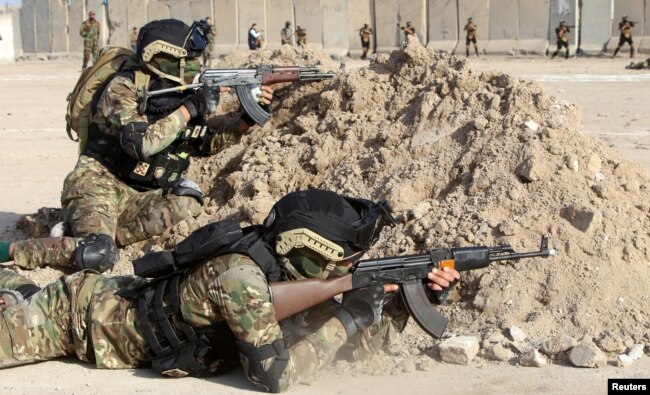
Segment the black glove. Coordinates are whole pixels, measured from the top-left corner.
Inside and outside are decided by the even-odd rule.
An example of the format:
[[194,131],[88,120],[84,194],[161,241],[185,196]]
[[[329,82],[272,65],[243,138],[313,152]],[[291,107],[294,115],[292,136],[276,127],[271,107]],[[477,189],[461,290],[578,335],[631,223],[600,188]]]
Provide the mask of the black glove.
[[195,199],[202,205],[204,204],[204,195],[200,187],[193,181],[185,178],[181,178],[171,182],[165,192],[173,194],[177,196],[189,196]]
[[183,105],[187,108],[191,119],[201,118],[207,114],[215,111],[218,100],[218,94],[216,94],[209,89],[205,88],[201,88],[195,93],[189,96],[183,101]]
[[378,283],[370,287],[348,292],[343,295],[343,299],[340,308],[333,313],[342,323],[346,329],[348,338],[360,331],[380,322],[382,312],[384,292],[382,284]]

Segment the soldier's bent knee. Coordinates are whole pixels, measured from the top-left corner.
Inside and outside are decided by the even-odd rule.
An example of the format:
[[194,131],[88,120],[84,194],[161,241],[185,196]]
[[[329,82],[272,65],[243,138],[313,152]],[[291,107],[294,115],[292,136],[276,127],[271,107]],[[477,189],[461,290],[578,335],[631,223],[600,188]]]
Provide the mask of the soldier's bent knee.
[[90,234],[82,239],[74,252],[75,261],[79,270],[88,269],[96,270],[101,273],[113,267],[119,258],[119,254],[117,246],[112,237],[105,235]]

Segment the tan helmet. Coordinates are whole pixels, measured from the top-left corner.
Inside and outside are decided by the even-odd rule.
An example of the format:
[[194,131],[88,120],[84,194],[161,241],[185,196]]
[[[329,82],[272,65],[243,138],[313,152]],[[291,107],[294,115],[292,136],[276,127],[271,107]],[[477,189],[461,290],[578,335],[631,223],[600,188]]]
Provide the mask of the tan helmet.
[[184,84],[186,63],[187,59],[198,59],[207,46],[206,32],[211,28],[204,21],[196,22],[190,27],[180,20],[172,19],[151,21],[140,28],[137,44],[137,56],[150,71],[162,78]]
[[[349,198],[328,190],[306,190],[287,194],[274,205],[264,223],[266,238],[278,255],[285,256],[303,277],[311,277],[326,278],[337,269],[337,263],[357,260],[376,242],[384,225],[394,223],[390,206],[384,201],[376,203],[363,199]],[[348,266],[338,267],[339,271],[347,271]]]

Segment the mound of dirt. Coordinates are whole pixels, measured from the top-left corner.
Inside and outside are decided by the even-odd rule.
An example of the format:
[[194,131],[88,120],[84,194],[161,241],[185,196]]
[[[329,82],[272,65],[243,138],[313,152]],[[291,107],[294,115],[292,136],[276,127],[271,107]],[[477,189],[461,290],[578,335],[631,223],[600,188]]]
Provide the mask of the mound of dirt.
[[[540,85],[496,72],[476,74],[463,59],[425,49],[415,40],[410,40],[404,50],[378,56],[368,67],[341,72],[333,82],[291,85],[278,90],[268,125],[253,130],[242,142],[213,157],[194,160],[190,174],[211,195],[201,217],[178,225],[160,238],[128,248],[115,272],[131,273],[128,259],[148,251],[171,247],[198,226],[217,219],[235,218],[245,223],[261,223],[274,202],[289,191],[320,187],[353,196],[388,200],[396,211],[398,225],[385,231],[369,256],[381,256],[419,252],[433,247],[510,244],[518,251],[537,251],[541,234],[547,234],[559,253],[555,258],[526,260],[464,274],[451,303],[440,307],[444,315],[450,318],[449,333],[480,337],[484,354],[495,339],[516,352],[524,350],[520,343],[499,340],[515,325],[526,334],[525,344],[536,348],[565,334],[574,339],[594,340],[612,356],[634,343],[650,343],[650,263],[650,177],[645,171],[581,130],[579,110],[573,105],[546,94]],[[280,64],[320,65],[329,70],[338,68],[321,53],[284,47],[281,51],[261,51],[226,59],[222,67]],[[433,352],[434,341],[412,324],[401,340],[411,365],[419,366],[413,354]]]

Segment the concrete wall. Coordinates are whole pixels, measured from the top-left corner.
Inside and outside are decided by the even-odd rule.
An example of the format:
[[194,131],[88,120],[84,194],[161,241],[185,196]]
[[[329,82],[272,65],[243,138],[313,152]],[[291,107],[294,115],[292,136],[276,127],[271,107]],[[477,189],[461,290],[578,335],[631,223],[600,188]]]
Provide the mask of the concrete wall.
[[527,54],[536,54],[540,55],[545,53],[549,45],[549,31],[550,7],[549,0],[519,0],[518,4],[519,16],[519,34],[518,53]]
[[491,0],[488,2],[489,20],[489,41],[485,47],[485,52],[489,54],[498,54],[502,55],[515,54],[518,48],[519,26],[518,2],[509,0]]
[[410,20],[420,41],[429,48],[465,54],[465,34],[462,29],[470,16],[478,24],[478,48],[488,54],[545,54],[548,48],[555,50],[555,28],[562,18],[570,25],[576,25],[570,35],[571,53],[580,45],[583,54],[595,55],[605,48],[611,53],[618,42],[618,22],[623,14],[639,22],[634,29],[635,44],[641,53],[650,53],[650,31],[645,24],[650,20],[650,0],[109,0],[105,6],[103,0],[23,0],[18,24],[14,22],[14,35],[19,41],[19,45],[14,44],[15,51],[27,53],[44,52],[81,52],[83,47],[78,31],[89,10],[94,10],[102,26],[100,45],[106,44],[127,46],[132,27],[140,27],[148,21],[173,17],[189,23],[212,15],[217,33],[215,54],[226,54],[237,48],[247,48],[247,32],[254,21],[264,30],[265,47],[278,48],[280,44],[280,31],[287,20],[306,29],[308,46],[323,49],[331,55],[360,55],[361,47],[358,33],[363,23],[369,23],[375,32],[370,45],[378,52],[387,52],[399,48],[403,41],[403,32],[396,26]]
[[428,19],[429,23],[427,48],[431,48],[448,52],[452,52],[456,47],[458,40],[458,23],[457,4],[456,0],[429,0],[428,5]]
[[215,45],[215,52],[219,54],[229,53],[237,47],[239,42],[238,31],[237,6],[237,0],[214,0],[213,4],[214,14],[215,16],[214,21],[217,34]]
[[349,35],[346,29],[340,27],[349,25],[348,14],[348,0],[322,0],[323,34],[323,48],[324,52],[331,56],[336,56],[341,57],[346,56],[349,50]]
[[[295,20],[292,0],[269,0],[267,3],[267,32],[265,35],[267,48],[275,49],[281,47],[281,39],[280,34],[287,21],[291,22],[291,29],[295,31]],[[295,33],[294,35],[294,44],[295,42]]]
[[581,22],[580,47],[582,52],[591,55],[596,55],[602,52],[606,47],[611,36],[612,16],[613,0],[590,0],[588,1],[583,1],[581,12]]
[[130,32],[128,18],[128,11],[127,0],[110,0],[108,4],[107,17],[109,33],[107,40],[107,44],[126,47],[130,47],[129,38]]
[[7,13],[5,14],[0,14],[0,63],[10,63],[14,62],[15,57],[14,38],[14,30],[13,26],[14,24],[12,14]]
[[51,0],[50,9],[51,13],[50,17],[51,23],[51,52],[68,52],[68,36],[67,32],[68,16],[68,5],[66,0]]
[[68,35],[69,51],[74,52],[83,52],[83,40],[79,33],[80,26],[87,16],[84,0],[71,0],[69,4],[68,21]]

